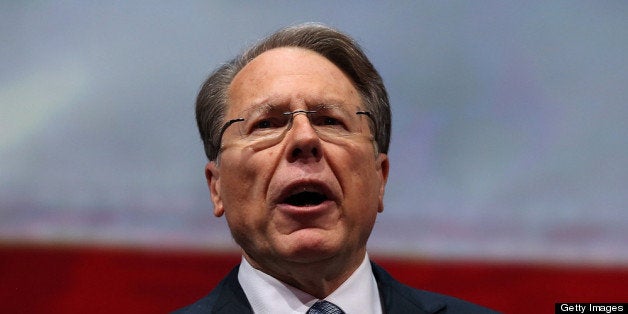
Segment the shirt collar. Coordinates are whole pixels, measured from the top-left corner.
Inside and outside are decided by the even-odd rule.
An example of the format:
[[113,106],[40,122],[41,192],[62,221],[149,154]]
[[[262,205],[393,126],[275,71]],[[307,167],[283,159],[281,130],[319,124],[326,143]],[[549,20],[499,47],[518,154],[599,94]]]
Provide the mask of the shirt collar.
[[[254,312],[259,313],[306,313],[310,306],[314,304],[318,299],[296,288],[284,283],[265,273],[252,267],[243,256],[238,275],[238,279]],[[361,264],[345,282],[325,299],[337,305],[346,313],[370,313],[377,314],[382,313],[382,309],[377,286],[367,254]]]

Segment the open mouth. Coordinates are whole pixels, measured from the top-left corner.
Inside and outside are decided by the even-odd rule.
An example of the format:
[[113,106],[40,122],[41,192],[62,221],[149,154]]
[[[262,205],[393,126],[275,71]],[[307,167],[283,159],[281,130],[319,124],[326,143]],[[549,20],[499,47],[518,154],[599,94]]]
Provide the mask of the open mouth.
[[294,206],[302,207],[307,206],[313,206],[318,205],[326,201],[329,198],[320,192],[303,191],[289,196],[284,200],[284,203]]

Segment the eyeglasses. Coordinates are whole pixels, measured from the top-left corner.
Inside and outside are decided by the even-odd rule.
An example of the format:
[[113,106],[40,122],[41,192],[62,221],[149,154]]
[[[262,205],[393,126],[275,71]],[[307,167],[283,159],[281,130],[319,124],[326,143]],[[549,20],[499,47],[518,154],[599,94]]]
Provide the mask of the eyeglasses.
[[270,147],[280,142],[291,127],[295,116],[301,114],[307,117],[311,126],[322,140],[339,144],[345,143],[360,137],[368,137],[369,141],[373,141],[368,124],[363,122],[363,115],[374,121],[371,113],[367,111],[350,112],[335,105],[321,105],[312,110],[304,110],[286,111],[271,104],[248,110],[242,113],[240,118],[232,119],[226,122],[221,129],[220,136],[221,141],[228,128],[233,125],[234,135],[222,143],[220,151],[224,150],[227,146],[240,144],[251,145],[258,149]]

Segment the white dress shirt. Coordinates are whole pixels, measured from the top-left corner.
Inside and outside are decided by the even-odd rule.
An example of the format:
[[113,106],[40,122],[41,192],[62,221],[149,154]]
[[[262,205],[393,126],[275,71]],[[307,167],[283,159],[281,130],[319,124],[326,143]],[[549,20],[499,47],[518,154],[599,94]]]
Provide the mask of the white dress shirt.
[[[252,308],[255,313],[285,313],[304,314],[318,299],[296,288],[282,282],[267,274],[252,267],[243,256],[239,270],[238,277],[239,282]],[[378,314],[383,313],[376,281],[369,260],[367,253],[364,259],[360,265],[350,277],[325,299],[337,305],[347,314],[357,313]]]

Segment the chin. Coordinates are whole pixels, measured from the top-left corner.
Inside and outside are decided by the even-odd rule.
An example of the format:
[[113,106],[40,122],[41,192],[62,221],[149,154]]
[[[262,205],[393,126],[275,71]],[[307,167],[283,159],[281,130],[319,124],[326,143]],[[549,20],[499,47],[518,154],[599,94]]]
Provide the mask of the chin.
[[338,252],[333,251],[307,250],[302,251],[293,252],[286,256],[285,259],[292,262],[296,263],[305,264],[311,264],[323,261],[326,261],[335,256]]
[[303,234],[304,232],[300,232],[301,234],[293,234],[289,236],[292,239],[282,239],[279,244],[286,258],[293,261],[302,262],[314,262],[327,259],[336,255],[342,250],[341,244],[344,242],[339,239],[331,237],[326,237],[319,234]]

